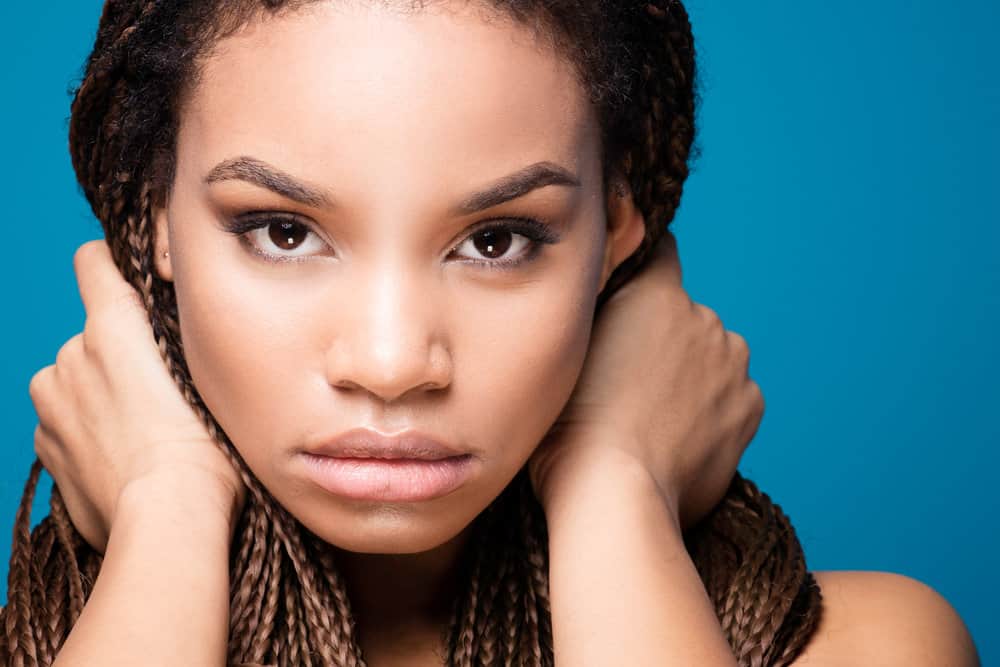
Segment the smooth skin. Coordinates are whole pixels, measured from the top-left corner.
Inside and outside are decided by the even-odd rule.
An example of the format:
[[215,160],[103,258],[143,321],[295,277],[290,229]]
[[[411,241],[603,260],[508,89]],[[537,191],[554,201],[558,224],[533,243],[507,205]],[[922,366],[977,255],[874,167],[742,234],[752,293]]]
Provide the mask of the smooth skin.
[[[381,7],[324,3],[254,24],[219,43],[181,111],[176,174],[165,206],[155,212],[157,273],[176,287],[185,352],[198,391],[260,481],[299,520],[339,552],[368,665],[441,665],[438,638],[454,588],[450,579],[471,523],[526,462],[549,524],[552,610],[557,665],[735,664],[681,537],[681,529],[719,501],[764,410],[759,388],[747,375],[747,344],[683,292],[675,250],[669,241],[649,268],[616,294],[591,328],[595,298],[611,272],[640,242],[645,225],[628,192],[619,198],[600,179],[598,127],[570,65],[520,26],[450,2],[412,13]],[[39,415],[36,450],[62,491],[75,526],[106,558],[94,592],[55,664],[224,664],[227,628],[229,539],[246,490],[167,377],[136,295],[117,275],[103,241],[84,244],[74,260],[88,322],[29,387]],[[975,665],[975,653],[964,625],[945,600],[917,581],[880,573],[819,573],[829,609],[801,664]],[[301,474],[302,450],[358,424],[392,432],[412,425],[473,454],[476,475],[448,496],[419,503],[361,503],[329,495]],[[529,165],[555,165],[568,176],[473,213],[470,196]],[[535,251],[517,228],[498,232],[504,259],[531,258],[503,269],[491,264],[480,227],[517,218],[540,220],[551,238]],[[240,238],[225,228],[263,212],[282,219]]]

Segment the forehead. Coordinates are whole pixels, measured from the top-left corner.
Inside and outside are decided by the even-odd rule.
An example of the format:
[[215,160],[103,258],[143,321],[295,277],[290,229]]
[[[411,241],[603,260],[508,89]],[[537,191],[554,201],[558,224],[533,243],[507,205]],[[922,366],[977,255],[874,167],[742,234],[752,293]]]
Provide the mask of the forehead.
[[597,132],[593,112],[571,62],[525,27],[505,18],[487,18],[470,3],[441,3],[410,12],[364,3],[321,2],[289,14],[261,19],[219,42],[206,59],[198,83],[187,99],[181,118],[181,158],[205,163],[247,153],[302,171],[333,168],[350,161],[355,172],[405,175],[411,180],[430,169],[437,179],[482,168],[499,173],[537,160],[557,160],[572,170],[596,150]]

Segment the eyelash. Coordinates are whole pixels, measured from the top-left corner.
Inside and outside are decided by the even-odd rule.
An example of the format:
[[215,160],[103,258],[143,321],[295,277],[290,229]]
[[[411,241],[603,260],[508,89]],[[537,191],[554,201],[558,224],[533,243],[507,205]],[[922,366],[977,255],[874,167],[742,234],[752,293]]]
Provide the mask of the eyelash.
[[[490,220],[476,227],[449,251],[449,255],[461,247],[464,243],[478,234],[489,231],[499,231],[522,236],[527,239],[527,249],[515,258],[499,260],[469,258],[463,261],[495,270],[511,270],[534,259],[543,245],[556,243],[560,240],[549,225],[530,218],[513,217],[501,219],[504,221]],[[224,222],[225,230],[236,236],[254,254],[271,263],[296,263],[309,260],[309,256],[291,257],[265,252],[253,243],[248,237],[251,232],[281,223],[293,223],[311,234],[316,234],[310,227],[294,216],[271,213],[244,215]]]

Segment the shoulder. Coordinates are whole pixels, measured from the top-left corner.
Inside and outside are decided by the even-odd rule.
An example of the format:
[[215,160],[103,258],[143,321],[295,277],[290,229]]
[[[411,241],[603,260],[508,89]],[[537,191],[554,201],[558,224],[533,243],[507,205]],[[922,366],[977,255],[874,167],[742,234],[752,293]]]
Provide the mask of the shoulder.
[[856,664],[917,667],[945,666],[954,667],[978,667],[980,663],[970,634],[963,621],[949,602],[932,588],[917,580],[893,573],[868,571],[827,571],[814,573],[822,593],[823,608],[818,628],[802,653],[792,664],[798,667],[822,667],[828,665]]

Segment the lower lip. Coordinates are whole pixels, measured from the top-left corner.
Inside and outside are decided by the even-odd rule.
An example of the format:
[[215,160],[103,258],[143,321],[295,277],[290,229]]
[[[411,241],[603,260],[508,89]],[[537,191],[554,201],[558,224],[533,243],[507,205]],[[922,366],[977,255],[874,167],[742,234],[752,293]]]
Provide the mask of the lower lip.
[[353,499],[390,502],[430,500],[444,495],[456,489],[468,480],[472,472],[472,456],[467,455],[436,460],[358,458],[336,458],[304,453],[303,458],[308,476],[321,487],[333,494]]

